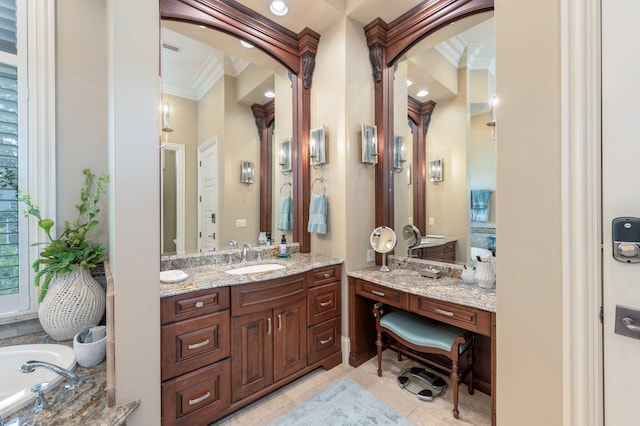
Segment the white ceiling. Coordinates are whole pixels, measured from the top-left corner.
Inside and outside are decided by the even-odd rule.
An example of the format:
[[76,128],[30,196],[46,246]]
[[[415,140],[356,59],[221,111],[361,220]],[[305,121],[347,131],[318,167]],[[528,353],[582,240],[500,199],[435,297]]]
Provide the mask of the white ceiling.
[[[283,66],[258,49],[248,49],[241,46],[239,40],[221,32],[199,27],[195,25],[170,21],[164,21],[162,27],[162,43],[177,48],[178,53],[166,48],[162,49],[162,71],[163,91],[196,100],[224,73],[235,77],[251,62],[275,72],[283,72]],[[408,90],[412,97],[421,88],[429,89],[430,95],[422,100],[432,99],[437,100],[455,95],[430,76],[428,70],[415,65],[429,49],[435,49],[457,68],[466,65],[473,69],[488,69],[493,72],[495,49],[492,14],[482,14],[467,18],[434,33],[412,48],[404,57],[415,64],[409,67],[409,77],[414,83]],[[388,22],[398,17],[403,12],[418,4],[420,0],[287,0],[289,12],[284,18],[273,15],[268,11],[268,0],[240,0],[242,4],[297,33],[306,27],[321,33],[345,16],[364,25],[379,17]],[[267,102],[263,92],[274,84],[272,79],[261,83],[248,95],[238,101],[248,105]]]

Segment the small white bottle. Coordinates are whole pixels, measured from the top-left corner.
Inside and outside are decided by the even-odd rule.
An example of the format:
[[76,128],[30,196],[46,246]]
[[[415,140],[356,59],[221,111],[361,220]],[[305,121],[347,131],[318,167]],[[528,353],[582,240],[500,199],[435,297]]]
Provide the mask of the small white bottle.
[[280,245],[280,254],[283,255],[287,253],[287,246],[286,237],[283,233]]

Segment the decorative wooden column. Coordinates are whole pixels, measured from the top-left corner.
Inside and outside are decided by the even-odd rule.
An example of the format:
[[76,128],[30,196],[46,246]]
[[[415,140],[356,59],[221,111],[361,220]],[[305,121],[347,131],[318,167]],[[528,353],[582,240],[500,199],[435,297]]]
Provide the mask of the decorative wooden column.
[[408,115],[413,135],[413,159],[412,163],[413,167],[413,209],[414,223],[419,229],[424,236],[426,233],[426,184],[427,180],[426,171],[426,137],[431,118],[432,113],[435,107],[436,103],[432,100],[423,103],[411,97],[408,97]]
[[263,105],[257,104],[253,104],[251,108],[257,128],[260,141],[260,192],[259,196],[260,200],[260,231],[271,233],[272,219],[272,196],[273,188],[272,178],[273,156],[273,132],[275,121],[275,104],[273,99]]

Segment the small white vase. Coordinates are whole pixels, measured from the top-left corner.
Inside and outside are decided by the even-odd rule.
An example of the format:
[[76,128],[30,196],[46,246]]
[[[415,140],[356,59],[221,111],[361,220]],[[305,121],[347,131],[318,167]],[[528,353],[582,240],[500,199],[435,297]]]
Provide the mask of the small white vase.
[[465,284],[475,284],[476,280],[475,274],[475,270],[471,269],[464,269],[461,274],[461,278]]
[[[103,361],[106,355],[106,326],[84,327],[83,330],[74,336],[73,347],[76,357],[77,363],[81,366],[86,368],[95,367]],[[82,338],[86,340],[81,341],[82,334],[87,334]]]
[[493,263],[489,262],[478,261],[476,265],[476,280],[479,286],[483,288],[495,288],[495,274],[493,268]]
[[84,269],[78,269],[68,274],[56,277],[39,306],[38,313],[40,323],[44,331],[53,339],[57,341],[71,339],[85,326],[98,324],[104,314],[106,301],[104,288],[91,276],[90,272]]

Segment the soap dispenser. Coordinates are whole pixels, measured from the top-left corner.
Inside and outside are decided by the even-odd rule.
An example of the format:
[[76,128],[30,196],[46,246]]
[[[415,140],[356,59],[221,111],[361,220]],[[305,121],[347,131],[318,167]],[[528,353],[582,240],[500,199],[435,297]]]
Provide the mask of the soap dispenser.
[[280,245],[280,253],[281,255],[285,255],[287,252],[287,248],[286,235],[283,234],[282,237]]

